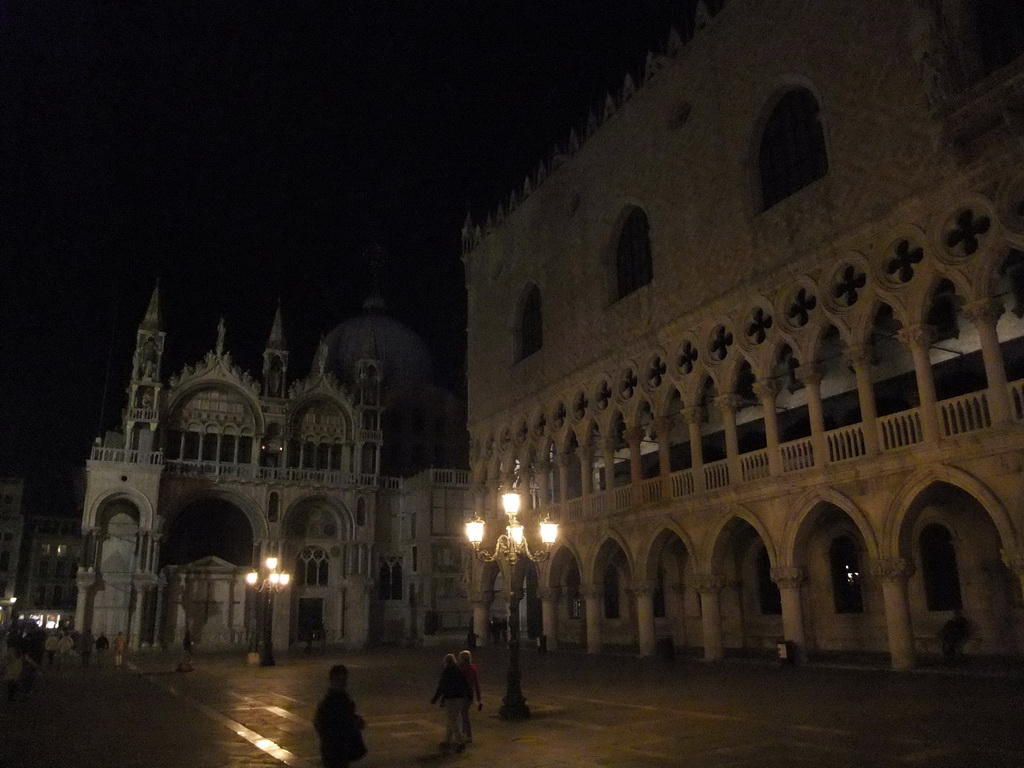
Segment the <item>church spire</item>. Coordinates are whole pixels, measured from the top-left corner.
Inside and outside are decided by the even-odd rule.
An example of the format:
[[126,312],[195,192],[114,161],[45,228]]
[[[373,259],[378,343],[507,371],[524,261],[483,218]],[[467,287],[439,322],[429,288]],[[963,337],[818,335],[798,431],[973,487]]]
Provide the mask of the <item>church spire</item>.
[[263,369],[263,395],[270,398],[284,398],[287,390],[287,382],[288,352],[283,330],[281,303],[279,298],[277,305],[271,329],[263,355],[264,362]]
[[162,328],[162,320],[160,311],[159,292],[159,278],[156,283],[149,302],[146,313],[140,325],[139,332],[145,331],[151,334],[161,332]]

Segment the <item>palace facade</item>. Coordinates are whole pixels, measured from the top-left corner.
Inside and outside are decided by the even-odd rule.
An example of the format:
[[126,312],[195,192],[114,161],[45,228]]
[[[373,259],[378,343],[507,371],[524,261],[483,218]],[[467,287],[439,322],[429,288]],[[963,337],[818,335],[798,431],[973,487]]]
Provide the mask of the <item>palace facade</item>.
[[[502,527],[496,490],[515,486],[527,499],[529,525],[547,516],[561,524],[560,543],[528,579],[548,644],[653,653],[661,646],[714,658],[771,652],[784,639],[802,656],[885,653],[902,670],[939,651],[941,628],[959,612],[970,622],[969,654],[1019,656],[1024,650],[1024,10],[1017,1],[731,0],[699,5],[691,34],[671,33],[665,52],[648,54],[642,76],[632,75],[481,225],[468,219],[463,234],[469,308],[469,423],[475,508],[493,531]],[[503,573],[496,565],[475,564],[470,585],[476,622],[484,621]]]

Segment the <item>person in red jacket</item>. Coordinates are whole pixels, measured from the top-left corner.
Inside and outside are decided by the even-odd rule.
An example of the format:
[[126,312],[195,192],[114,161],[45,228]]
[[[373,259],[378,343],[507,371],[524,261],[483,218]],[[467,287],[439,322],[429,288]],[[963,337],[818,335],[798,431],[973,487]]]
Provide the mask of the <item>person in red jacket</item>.
[[[471,693],[476,698],[478,711],[482,710],[482,697],[479,682],[478,667],[472,663],[472,657],[469,650],[464,650],[459,653],[458,664],[470,685]],[[462,725],[466,743],[472,743],[472,730],[470,720],[470,711],[472,703],[472,696],[465,699],[462,710]]]

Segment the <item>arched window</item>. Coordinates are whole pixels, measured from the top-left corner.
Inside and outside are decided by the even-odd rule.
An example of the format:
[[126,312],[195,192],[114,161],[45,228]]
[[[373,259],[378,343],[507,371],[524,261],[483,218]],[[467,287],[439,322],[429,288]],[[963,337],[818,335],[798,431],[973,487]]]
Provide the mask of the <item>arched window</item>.
[[617,569],[613,566],[608,566],[604,572],[603,587],[604,613],[606,619],[620,619],[619,576]]
[[540,350],[543,343],[542,313],[540,292],[537,286],[533,284],[528,291],[522,304],[518,326],[519,346],[517,360],[522,360]]
[[828,167],[823,131],[819,117],[819,106],[814,96],[807,89],[796,89],[785,94],[770,115],[761,138],[759,165],[762,191],[762,208],[766,210],[826,174]]
[[567,571],[565,588],[567,612],[570,619],[578,619],[582,618],[583,612],[583,602],[581,587],[581,578],[578,568],[574,565]]
[[939,524],[929,524],[922,530],[919,538],[921,559],[922,575],[925,589],[928,611],[948,611],[962,608],[961,594],[956,555],[951,534],[947,528]]
[[652,253],[648,218],[641,208],[634,208],[627,217],[620,233],[616,253],[617,299],[621,299],[651,282],[653,275]]
[[835,539],[831,544],[829,550],[830,571],[833,590],[833,600],[836,613],[862,613],[864,610],[861,583],[861,577],[858,552],[854,541],[850,536],[844,535]]
[[975,11],[976,15],[980,54],[987,74],[1008,64],[1024,53],[1024,5],[1018,0],[979,0]]
[[381,558],[379,569],[379,596],[381,600],[401,600],[403,592],[403,579],[401,559],[392,557],[390,558]]
[[329,581],[329,561],[326,551],[318,547],[306,547],[300,553],[297,561],[296,574],[299,586],[327,586]]
[[756,569],[758,589],[759,604],[762,615],[782,615],[780,590],[771,577],[770,557],[765,547],[761,546],[756,557]]
[[359,497],[356,506],[356,521],[357,525],[362,526],[366,524],[366,501],[364,497]]

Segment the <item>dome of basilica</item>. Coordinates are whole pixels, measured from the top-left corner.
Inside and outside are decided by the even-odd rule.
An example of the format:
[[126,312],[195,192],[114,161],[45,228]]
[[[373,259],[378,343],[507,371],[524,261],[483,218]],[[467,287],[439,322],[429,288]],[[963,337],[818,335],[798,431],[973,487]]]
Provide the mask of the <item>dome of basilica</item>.
[[388,390],[392,385],[432,384],[432,365],[430,352],[422,338],[404,324],[384,312],[384,306],[379,297],[372,297],[364,303],[364,313],[340,324],[329,333],[324,342],[327,346],[327,369],[345,383],[353,382],[356,361],[363,359],[377,359],[383,363],[383,387]]

